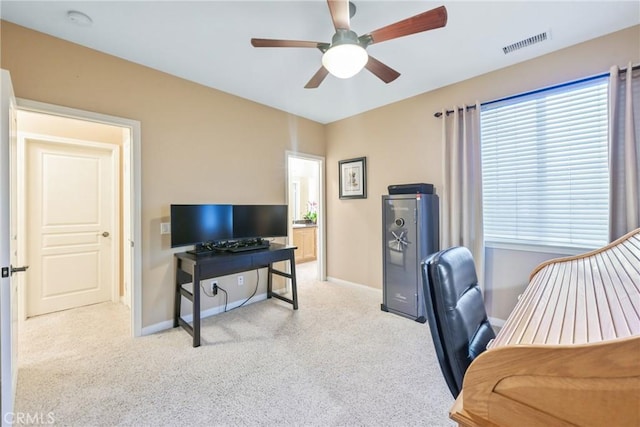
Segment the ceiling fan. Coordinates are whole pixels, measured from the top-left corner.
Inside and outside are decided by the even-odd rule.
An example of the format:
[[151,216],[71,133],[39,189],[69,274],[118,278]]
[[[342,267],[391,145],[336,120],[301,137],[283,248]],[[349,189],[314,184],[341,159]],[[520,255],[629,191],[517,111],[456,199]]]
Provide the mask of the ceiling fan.
[[409,35],[443,27],[447,24],[447,12],[444,6],[433,9],[397,22],[360,36],[350,29],[350,19],[355,15],[355,5],[347,0],[327,0],[330,13],[336,31],[332,38],[332,43],[305,41],[252,38],[250,43],[255,47],[287,47],[318,48],[323,54],[321,67],[304,87],[307,88],[317,88],[329,73],[341,78],[349,78],[356,74],[364,67],[387,84],[400,77],[400,73],[367,54],[366,49],[369,45]]

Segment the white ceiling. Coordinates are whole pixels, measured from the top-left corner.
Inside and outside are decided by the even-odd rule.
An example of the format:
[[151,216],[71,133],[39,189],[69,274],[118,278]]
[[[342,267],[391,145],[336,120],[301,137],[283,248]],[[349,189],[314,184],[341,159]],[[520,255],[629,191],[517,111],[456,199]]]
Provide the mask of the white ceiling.
[[[320,67],[321,53],[318,49],[290,48],[254,48],[249,44],[252,37],[329,42],[334,31],[326,1],[317,0],[295,1],[31,1],[1,0],[0,7],[2,19],[223,91],[323,123],[331,122],[523,61],[640,23],[640,2],[636,1],[388,1],[354,0],[358,11],[351,21],[351,28],[360,35],[442,5],[448,9],[448,22],[446,27],[368,46],[368,53],[401,73],[398,79],[387,85],[365,70],[350,79],[342,80],[329,75],[317,90],[302,88]],[[551,39],[506,55],[502,51],[502,47],[543,32],[550,31]],[[80,26],[69,21],[66,15],[69,10],[81,11],[93,18],[92,26]]]

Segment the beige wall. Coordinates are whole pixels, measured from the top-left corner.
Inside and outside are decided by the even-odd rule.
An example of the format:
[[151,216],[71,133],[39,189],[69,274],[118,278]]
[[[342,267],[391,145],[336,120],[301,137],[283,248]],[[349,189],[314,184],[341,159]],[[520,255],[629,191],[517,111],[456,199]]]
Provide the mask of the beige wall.
[[[379,288],[382,284],[381,195],[387,194],[387,185],[417,182],[434,183],[438,193],[442,192],[442,170],[441,120],[433,117],[435,112],[458,105],[488,101],[605,72],[614,64],[624,66],[631,60],[634,64],[640,62],[640,25],[613,34],[424,94],[353,117],[327,125],[327,276]],[[506,318],[527,280],[528,274],[540,260],[540,255],[517,254],[529,262],[508,263],[504,258],[488,258],[488,271],[496,274],[487,278],[487,300],[490,316]],[[364,200],[338,200],[338,160],[367,156],[368,198]]]
[[[321,156],[325,155],[325,133],[322,125],[249,101],[9,23],[1,22],[1,67],[10,71],[15,92],[17,97],[141,121],[142,147],[142,323],[144,327],[172,319],[173,287],[173,253],[168,236],[159,236],[160,222],[168,220],[170,203],[285,203],[285,151],[289,150]],[[252,292],[251,286],[244,286],[247,296]]]

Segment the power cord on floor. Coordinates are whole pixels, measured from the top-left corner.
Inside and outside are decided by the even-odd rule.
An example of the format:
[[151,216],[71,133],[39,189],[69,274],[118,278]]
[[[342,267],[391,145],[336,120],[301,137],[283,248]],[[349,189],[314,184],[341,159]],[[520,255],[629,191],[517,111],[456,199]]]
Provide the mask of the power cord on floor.
[[245,304],[252,298],[254,297],[257,292],[259,281],[260,273],[259,275],[259,270],[256,270],[257,275],[256,284],[255,288],[252,294],[243,302],[238,306],[234,308],[234,309],[242,307]]
[[225,300],[224,311],[225,312],[227,311],[228,295],[227,291],[224,289],[218,286],[218,289],[223,292],[224,292],[225,296]]

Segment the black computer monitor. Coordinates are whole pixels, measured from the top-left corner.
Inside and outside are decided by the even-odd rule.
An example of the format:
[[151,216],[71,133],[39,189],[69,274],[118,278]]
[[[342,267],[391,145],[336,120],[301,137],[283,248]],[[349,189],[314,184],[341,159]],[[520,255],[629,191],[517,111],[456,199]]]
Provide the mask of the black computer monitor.
[[175,247],[192,245],[207,242],[232,239],[233,235],[233,210],[232,205],[210,204],[186,205],[171,205],[171,247]]
[[233,239],[265,237],[280,237],[287,236],[288,232],[288,212],[287,205],[233,205]]

